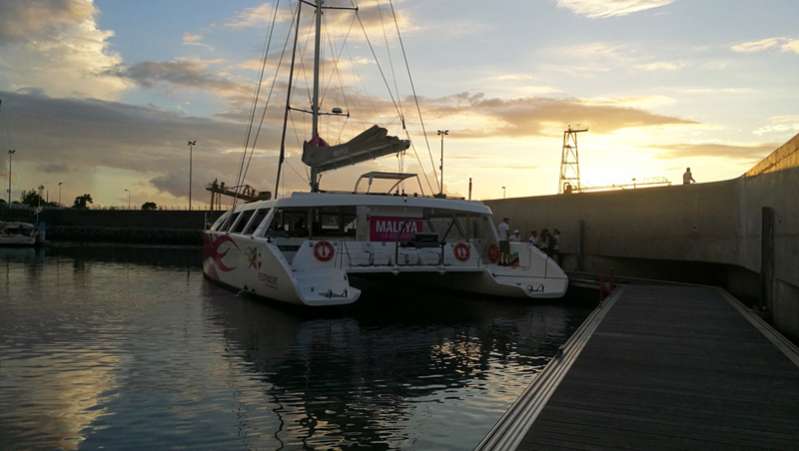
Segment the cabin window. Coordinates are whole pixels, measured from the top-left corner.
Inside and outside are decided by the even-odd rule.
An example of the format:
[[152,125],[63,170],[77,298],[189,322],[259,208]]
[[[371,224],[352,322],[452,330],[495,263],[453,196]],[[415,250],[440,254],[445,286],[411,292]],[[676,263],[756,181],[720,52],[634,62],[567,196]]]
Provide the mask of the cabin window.
[[355,238],[357,229],[357,214],[356,207],[323,207],[314,209],[312,217],[312,237],[348,237]]
[[257,209],[249,223],[246,227],[243,232],[244,235],[248,235],[252,234],[263,221],[269,212],[268,208]]
[[255,210],[246,210],[241,213],[239,220],[235,223],[231,229],[231,233],[241,233],[245,227],[247,225]]
[[440,241],[445,241],[449,242],[479,238],[474,232],[472,221],[478,216],[467,213],[448,210],[434,209],[430,209],[425,212],[426,220],[424,230],[427,233],[432,233],[437,235]]
[[210,229],[215,232],[221,226],[228,216],[228,213],[224,213],[219,217],[216,220],[213,224]]
[[309,209],[305,208],[284,208],[276,210],[267,232],[267,236],[280,237],[308,237],[309,233],[307,224],[309,215]]
[[228,231],[238,218],[240,212],[236,212],[231,215],[229,220],[224,221],[220,226],[218,230],[219,231]]
[[287,208],[276,209],[271,222],[267,231],[267,236],[278,237],[284,237],[343,238],[348,237],[355,238],[357,229],[357,216],[356,207]]

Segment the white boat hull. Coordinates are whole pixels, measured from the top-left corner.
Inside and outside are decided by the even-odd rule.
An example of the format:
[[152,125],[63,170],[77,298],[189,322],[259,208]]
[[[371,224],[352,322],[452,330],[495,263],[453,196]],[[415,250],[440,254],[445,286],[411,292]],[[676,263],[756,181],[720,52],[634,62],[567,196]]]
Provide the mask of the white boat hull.
[[524,243],[513,243],[513,250],[519,257],[519,264],[512,266],[485,264],[472,244],[473,250],[465,261],[455,258],[452,244],[431,249],[404,249],[393,243],[378,243],[345,241],[331,242],[335,253],[327,261],[320,261],[314,254],[315,240],[303,241],[290,263],[279,249],[270,239],[208,231],[204,234],[203,271],[206,277],[214,281],[244,292],[287,303],[311,306],[327,306],[351,304],[359,299],[361,291],[350,283],[350,275],[434,273],[439,276],[427,278],[443,288],[503,297],[536,299],[559,298],[565,295],[568,284],[567,276],[554,262],[535,248]]

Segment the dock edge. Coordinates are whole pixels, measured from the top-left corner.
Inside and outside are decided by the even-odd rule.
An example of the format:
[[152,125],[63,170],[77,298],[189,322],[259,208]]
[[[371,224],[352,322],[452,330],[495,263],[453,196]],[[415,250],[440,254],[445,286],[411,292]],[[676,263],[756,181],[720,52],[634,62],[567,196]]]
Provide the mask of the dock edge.
[[567,341],[559,348],[559,352],[545,367],[495,424],[492,428],[474,449],[479,451],[490,450],[503,450],[511,451],[516,449],[523,439],[595,331],[604,318],[624,291],[624,287],[619,287],[595,309],[589,315]]

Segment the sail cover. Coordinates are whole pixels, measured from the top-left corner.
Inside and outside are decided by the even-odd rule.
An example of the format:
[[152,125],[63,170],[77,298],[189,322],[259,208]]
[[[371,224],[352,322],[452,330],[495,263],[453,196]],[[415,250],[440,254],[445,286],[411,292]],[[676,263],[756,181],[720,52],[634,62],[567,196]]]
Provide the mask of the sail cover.
[[387,135],[387,129],[374,125],[349,141],[338,145],[328,146],[322,139],[315,139],[304,143],[302,161],[309,166],[319,172],[327,171],[356,164],[365,161],[387,155],[394,154],[407,149],[410,145],[410,141]]

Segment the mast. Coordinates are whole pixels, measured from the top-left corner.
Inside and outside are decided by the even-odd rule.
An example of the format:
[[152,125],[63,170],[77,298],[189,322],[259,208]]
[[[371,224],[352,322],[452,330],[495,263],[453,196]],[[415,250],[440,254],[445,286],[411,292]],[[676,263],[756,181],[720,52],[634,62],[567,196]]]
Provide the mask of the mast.
[[291,104],[290,104],[293,80],[296,54],[301,14],[302,3],[299,3],[297,10],[297,15],[295,29],[295,36],[293,46],[287,91],[286,105],[284,113],[279,159],[274,193],[276,198],[278,197],[279,187],[282,165],[285,159],[285,144],[288,121],[288,116],[291,109]]
[[[313,81],[313,92],[311,112],[312,112],[312,133],[311,140],[315,142],[319,141],[318,127],[319,119],[319,77],[320,55],[321,31],[322,7],[323,0],[315,0],[315,20],[315,35],[314,58]],[[315,169],[311,167],[310,180],[310,188],[313,193],[319,191],[319,182],[318,184],[319,175]]]

